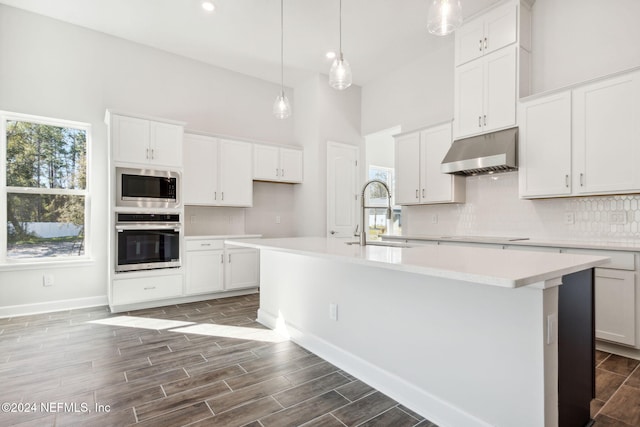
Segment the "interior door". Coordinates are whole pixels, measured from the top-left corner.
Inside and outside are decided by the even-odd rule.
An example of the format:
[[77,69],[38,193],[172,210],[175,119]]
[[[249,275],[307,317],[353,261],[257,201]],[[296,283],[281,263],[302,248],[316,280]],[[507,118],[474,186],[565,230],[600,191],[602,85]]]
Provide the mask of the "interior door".
[[359,149],[355,146],[328,141],[327,150],[327,237],[353,237],[356,227],[359,202],[358,185],[358,165]]

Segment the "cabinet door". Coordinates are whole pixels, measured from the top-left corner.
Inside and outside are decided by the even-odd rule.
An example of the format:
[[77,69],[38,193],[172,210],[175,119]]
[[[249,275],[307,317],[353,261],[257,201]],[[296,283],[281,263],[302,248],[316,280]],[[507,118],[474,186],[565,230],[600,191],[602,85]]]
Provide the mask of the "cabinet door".
[[395,162],[396,180],[395,199],[396,203],[400,205],[415,204],[419,203],[420,171],[420,132],[400,136],[395,139]]
[[574,147],[575,152],[574,183],[574,190],[579,194],[626,192],[640,190],[640,124],[640,73],[636,72],[581,87],[573,91]]
[[520,197],[545,197],[571,194],[571,92],[564,92],[522,103],[519,112],[519,185]]
[[481,16],[475,19],[466,23],[459,29],[455,31],[455,65],[457,66],[482,56],[483,52],[484,26],[484,21]]
[[253,150],[254,157],[253,172],[253,179],[258,180],[274,181],[280,179],[279,152],[279,148],[271,146],[255,144]]
[[227,249],[226,253],[225,282],[225,288],[226,290],[256,287],[259,285],[259,261],[258,250],[254,249]]
[[280,148],[280,177],[282,181],[288,182],[301,183],[303,180],[303,152],[300,150],[294,149]]
[[158,165],[177,167],[182,167],[182,154],[183,132],[182,126],[171,124],[151,121],[149,124],[150,136],[150,163]]
[[112,284],[111,305],[120,305],[151,301],[182,296],[183,278],[181,274],[176,275],[141,277],[114,280]]
[[150,158],[150,154],[149,142],[150,138],[149,121],[142,119],[116,115],[112,115],[111,122],[113,160],[119,162],[146,164]]
[[484,20],[484,30],[483,51],[485,55],[491,53],[517,41],[517,9],[515,4],[508,4],[492,10],[485,15]]
[[482,123],[484,132],[516,125],[516,93],[516,46],[508,48],[501,50],[483,58],[484,64],[484,102]]
[[455,73],[455,97],[454,106],[455,110],[454,131],[456,137],[463,137],[482,132],[482,127],[484,80],[484,69],[482,60],[476,60],[456,68]]
[[220,291],[224,289],[223,275],[224,269],[224,250],[217,250],[213,251],[186,251],[186,294],[190,295],[195,294]]
[[229,206],[251,206],[253,201],[252,158],[252,144],[243,142],[227,140],[219,140],[219,174],[220,192],[219,199],[220,205]]
[[595,268],[595,306],[596,338],[634,346],[636,345],[635,317],[635,272],[619,270]]
[[184,205],[213,205],[217,204],[218,188],[217,182],[218,144],[216,138],[186,134],[184,138],[184,171],[182,175],[182,186]]
[[459,201],[459,195],[454,195],[454,180],[459,179],[464,180],[464,178],[442,173],[440,167],[442,161],[450,147],[452,142],[452,133],[451,124],[445,124],[421,132],[421,143],[420,147],[421,166],[420,170],[421,180],[421,203],[438,203],[455,201]]

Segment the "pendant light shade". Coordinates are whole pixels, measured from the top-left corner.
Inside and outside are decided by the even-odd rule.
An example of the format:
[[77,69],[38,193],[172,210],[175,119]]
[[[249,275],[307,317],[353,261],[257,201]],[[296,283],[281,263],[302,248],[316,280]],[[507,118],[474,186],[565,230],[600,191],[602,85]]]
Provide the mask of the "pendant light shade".
[[444,36],[449,34],[456,30],[462,23],[462,10],[460,0],[432,0],[429,10],[427,28],[429,33],[440,36]]
[[344,58],[341,42],[342,26],[342,0],[340,0],[340,13],[339,36],[339,52],[332,64],[329,74],[329,83],[332,88],[339,90],[343,90],[349,87],[352,83],[352,77],[351,68],[348,62]]
[[273,113],[276,118],[280,119],[284,119],[288,118],[291,114],[291,106],[289,101],[284,92],[283,75],[284,66],[283,59],[283,39],[284,41],[283,32],[283,0],[281,0],[281,68],[281,90],[279,95],[277,96],[273,105]]
[[288,118],[291,114],[291,107],[290,103],[288,99],[284,93],[283,90],[277,97],[274,103],[273,108],[273,113],[277,119],[283,119]]

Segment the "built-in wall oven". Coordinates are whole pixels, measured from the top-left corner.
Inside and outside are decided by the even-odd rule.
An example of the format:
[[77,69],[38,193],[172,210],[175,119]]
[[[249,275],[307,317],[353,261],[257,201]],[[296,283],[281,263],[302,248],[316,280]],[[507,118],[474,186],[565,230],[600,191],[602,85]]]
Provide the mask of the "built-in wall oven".
[[117,213],[115,226],[116,236],[116,258],[115,272],[121,272],[180,267],[181,263],[180,256],[181,229],[180,214],[176,213],[159,214],[149,213]]
[[180,207],[180,175],[178,171],[157,170],[139,169],[116,167],[116,207],[129,207],[159,209],[174,209]]

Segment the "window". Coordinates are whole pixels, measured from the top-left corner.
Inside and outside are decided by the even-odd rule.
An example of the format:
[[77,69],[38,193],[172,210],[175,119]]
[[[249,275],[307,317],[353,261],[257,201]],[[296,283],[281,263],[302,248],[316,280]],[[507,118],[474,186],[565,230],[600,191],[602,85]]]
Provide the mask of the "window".
[[87,183],[87,152],[91,125],[81,123],[8,113],[0,113],[1,122],[0,149],[4,172],[0,178],[1,200],[0,220],[6,222],[6,227],[2,227],[2,241],[7,243],[0,248],[0,257],[4,260],[41,260],[66,259],[85,256],[85,240],[87,235],[89,195]]

